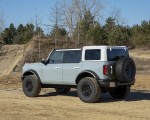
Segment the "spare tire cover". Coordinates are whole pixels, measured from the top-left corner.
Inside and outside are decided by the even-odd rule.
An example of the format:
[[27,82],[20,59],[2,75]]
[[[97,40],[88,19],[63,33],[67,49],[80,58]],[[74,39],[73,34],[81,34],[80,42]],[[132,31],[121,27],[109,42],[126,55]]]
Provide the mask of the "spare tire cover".
[[133,59],[132,59],[129,57],[125,57],[121,58],[117,61],[116,66],[115,73],[116,71],[116,77],[119,82],[124,83],[128,83],[133,81],[135,77],[136,71],[136,67],[134,62]]

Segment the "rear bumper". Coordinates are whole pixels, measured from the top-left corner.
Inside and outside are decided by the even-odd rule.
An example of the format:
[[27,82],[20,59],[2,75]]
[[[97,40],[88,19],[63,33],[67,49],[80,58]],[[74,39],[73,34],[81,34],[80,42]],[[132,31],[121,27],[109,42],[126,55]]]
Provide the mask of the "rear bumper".
[[111,80],[112,81],[108,80],[98,80],[98,84],[99,83],[101,87],[110,88],[111,87],[115,87],[123,85],[130,85],[128,86],[133,85],[134,85],[135,81],[135,78],[132,82],[128,83],[121,83],[117,81],[113,81]]

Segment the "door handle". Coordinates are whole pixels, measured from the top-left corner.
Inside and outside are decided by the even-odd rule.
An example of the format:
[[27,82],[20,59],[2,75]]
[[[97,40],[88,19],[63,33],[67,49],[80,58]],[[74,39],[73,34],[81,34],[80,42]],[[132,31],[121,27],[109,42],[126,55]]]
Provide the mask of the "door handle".
[[113,73],[113,66],[110,66],[110,70],[112,71],[110,71],[112,75]]
[[74,69],[80,69],[80,67],[74,67]]
[[61,69],[61,67],[56,67],[56,69]]

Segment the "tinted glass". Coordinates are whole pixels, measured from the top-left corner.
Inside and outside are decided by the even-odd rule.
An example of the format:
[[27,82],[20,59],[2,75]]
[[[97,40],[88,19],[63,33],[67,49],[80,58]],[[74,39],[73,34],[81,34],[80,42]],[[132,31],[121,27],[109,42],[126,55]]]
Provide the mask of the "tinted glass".
[[63,63],[63,52],[61,51],[53,51],[51,55],[50,54],[49,62],[52,63],[56,64],[57,63]]
[[89,49],[91,50],[86,50],[85,53],[85,60],[100,60],[100,55],[101,57],[100,53],[101,55],[100,50],[101,49]]
[[81,50],[74,50],[72,51],[65,51],[64,54],[64,63],[79,63],[81,60]]
[[108,61],[115,61],[121,58],[122,57],[129,56],[128,51],[129,50],[121,49],[111,49],[113,50],[107,49],[107,57]]

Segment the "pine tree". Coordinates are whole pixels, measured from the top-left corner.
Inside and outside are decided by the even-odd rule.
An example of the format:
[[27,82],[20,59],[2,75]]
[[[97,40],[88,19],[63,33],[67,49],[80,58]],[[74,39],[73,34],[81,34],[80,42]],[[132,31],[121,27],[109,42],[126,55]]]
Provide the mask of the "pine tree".
[[15,28],[13,23],[11,23],[9,27],[10,28],[5,28],[5,30],[4,30],[2,35],[4,43],[8,44],[12,44],[14,40],[14,38],[16,34],[16,28]]

